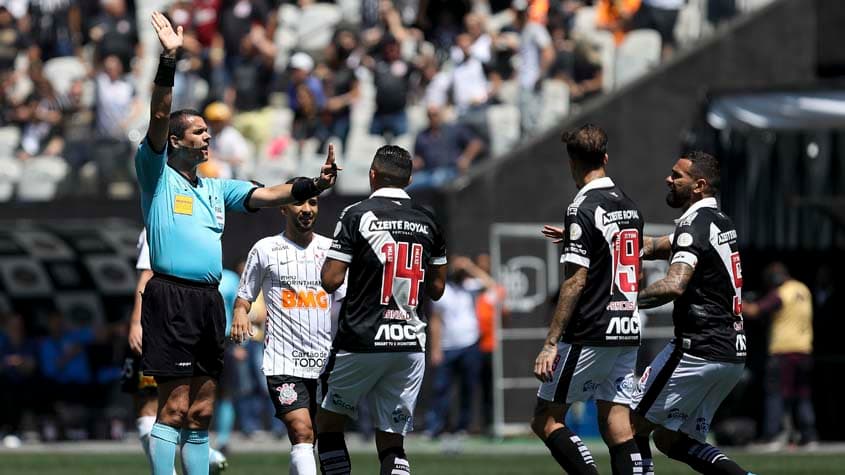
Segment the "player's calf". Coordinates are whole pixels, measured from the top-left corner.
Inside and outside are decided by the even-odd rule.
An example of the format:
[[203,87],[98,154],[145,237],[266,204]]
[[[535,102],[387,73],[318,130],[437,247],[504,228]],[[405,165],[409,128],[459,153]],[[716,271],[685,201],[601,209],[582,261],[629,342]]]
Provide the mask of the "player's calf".
[[531,424],[533,430],[544,442],[554,458],[567,473],[578,475],[598,475],[597,469],[592,454],[577,434],[573,432],[562,423],[566,413],[566,405],[554,404],[541,399],[537,403],[534,417]]
[[410,467],[404,449],[401,447],[390,447],[378,453],[381,464],[380,475],[410,475]]
[[609,449],[613,474],[626,475],[642,475],[642,458],[634,438],[634,434],[629,409],[626,405],[601,400],[597,401],[600,433]]
[[659,450],[671,458],[685,463],[698,472],[708,475],[747,475],[751,473],[742,468],[735,462],[729,458],[717,448],[711,445],[694,440],[685,434],[664,429],[657,429],[654,434],[655,444]]
[[323,432],[318,435],[318,453],[320,461],[320,467],[322,475],[345,475],[351,473],[351,462],[345,442],[344,436],[342,432]]

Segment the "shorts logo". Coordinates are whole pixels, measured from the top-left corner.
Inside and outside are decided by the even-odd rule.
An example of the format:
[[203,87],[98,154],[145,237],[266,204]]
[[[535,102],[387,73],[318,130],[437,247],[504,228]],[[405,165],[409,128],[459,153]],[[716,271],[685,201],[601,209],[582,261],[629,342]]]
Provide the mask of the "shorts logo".
[[346,402],[338,393],[334,393],[331,400],[332,404],[339,407],[349,410],[354,412],[356,409],[353,405]]
[[688,414],[682,412],[677,408],[673,408],[668,412],[667,417],[669,419],[681,419],[679,420],[685,421],[689,418]]
[[617,391],[622,392],[630,393],[634,391],[635,387],[634,383],[633,378],[629,377],[618,377],[615,382]]
[[650,375],[651,366],[647,367],[639,381],[640,386],[641,385],[645,385],[647,382]]
[[403,424],[407,424],[411,420],[411,416],[402,408],[398,408],[392,412],[392,416],[394,423],[398,424],[402,423]]
[[285,383],[280,386],[275,388],[279,394],[278,399],[282,405],[289,405],[297,401],[298,395],[295,389],[295,383]]
[[583,388],[583,392],[594,392],[597,388],[598,386],[599,385],[591,380],[589,380],[584,383]]
[[316,291],[312,290],[301,291],[297,292],[289,289],[283,289],[281,297],[282,303],[282,307],[286,309],[301,308],[318,308],[324,310],[328,309],[329,306],[327,293],[323,290]]
[[193,364],[190,362],[178,362],[177,364],[176,362],[176,366],[183,367],[189,367]]
[[700,433],[705,434],[709,431],[709,424],[705,418],[701,417],[700,417],[696,419],[696,426],[695,430]]
[[556,370],[559,363],[561,359],[561,355],[559,354],[557,354],[553,362],[552,368],[552,372],[554,372]]

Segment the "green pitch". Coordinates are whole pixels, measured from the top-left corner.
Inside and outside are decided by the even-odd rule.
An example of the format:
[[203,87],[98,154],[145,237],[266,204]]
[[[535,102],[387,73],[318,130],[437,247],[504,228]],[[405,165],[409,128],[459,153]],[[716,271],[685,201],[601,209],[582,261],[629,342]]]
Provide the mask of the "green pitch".
[[[81,475],[96,474],[145,475],[149,473],[140,454],[103,455],[93,454],[34,454],[1,452],[0,457],[0,473],[22,475]],[[413,474],[457,475],[542,474],[558,474],[562,473],[550,456],[536,455],[496,455],[495,447],[491,446],[490,455],[461,455],[451,456],[432,454],[410,454]],[[755,455],[745,454],[734,457],[744,466],[759,475],[784,474],[845,474],[845,454],[811,454],[793,455],[780,453]],[[250,453],[246,454],[232,454],[229,458],[230,464],[224,475],[282,475],[288,473],[288,456],[281,454]],[[370,475],[379,473],[375,455],[353,454],[353,473]],[[665,458],[657,458],[657,473],[663,475],[692,473],[687,467]],[[605,454],[596,454],[601,473],[610,474],[609,460]]]

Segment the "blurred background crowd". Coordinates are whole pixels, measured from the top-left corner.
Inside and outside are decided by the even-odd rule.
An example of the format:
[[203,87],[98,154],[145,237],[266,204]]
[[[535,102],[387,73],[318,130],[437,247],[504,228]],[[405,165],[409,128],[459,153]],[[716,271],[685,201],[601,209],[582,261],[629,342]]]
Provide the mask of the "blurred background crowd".
[[212,161],[201,170],[205,175],[265,180],[313,169],[315,158],[330,140],[336,144],[342,161],[350,162],[338,193],[354,194],[366,191],[366,169],[373,152],[385,142],[394,142],[415,152],[416,187],[439,187],[461,176],[477,163],[504,154],[523,138],[538,134],[590,99],[627,84],[672,55],[676,49],[689,46],[742,9],[764,2],[748,0],[421,0],[340,0],[334,2],[263,0],[190,0],[139,2],[132,0],[0,0],[0,201],[41,201],[71,195],[92,195],[125,198],[135,193],[130,156],[145,133],[149,92],[159,48],[148,22],[150,10],[160,8],[185,32],[185,45],[179,57],[173,107],[204,111],[212,130]]

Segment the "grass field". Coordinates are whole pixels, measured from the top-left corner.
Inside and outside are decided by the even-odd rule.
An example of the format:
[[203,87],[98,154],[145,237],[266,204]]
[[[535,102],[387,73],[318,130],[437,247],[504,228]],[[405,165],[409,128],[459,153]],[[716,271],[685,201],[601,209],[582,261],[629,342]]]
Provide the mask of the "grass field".
[[[77,475],[98,474],[145,475],[149,472],[140,454],[103,455],[97,454],[78,454],[10,453],[0,453],[0,474],[31,475]],[[457,475],[558,474],[562,473],[550,457],[538,454],[526,455],[504,455],[492,453],[485,455],[463,455],[449,456],[433,454],[410,454],[413,474]],[[812,475],[845,473],[845,454],[738,454],[735,459],[746,468],[759,475],[782,474]],[[281,454],[253,453],[234,454],[229,457],[230,467],[224,473],[228,475],[283,475],[288,473],[288,457]],[[353,474],[378,474],[378,468],[374,455],[353,454]],[[663,475],[693,473],[685,466],[661,457],[656,461],[658,474]],[[605,456],[597,456],[600,473],[610,473],[609,459]]]

